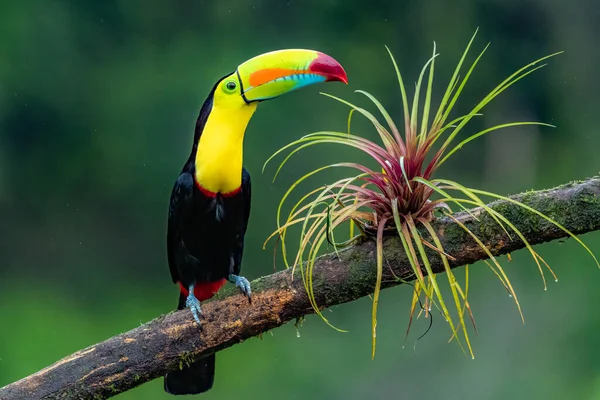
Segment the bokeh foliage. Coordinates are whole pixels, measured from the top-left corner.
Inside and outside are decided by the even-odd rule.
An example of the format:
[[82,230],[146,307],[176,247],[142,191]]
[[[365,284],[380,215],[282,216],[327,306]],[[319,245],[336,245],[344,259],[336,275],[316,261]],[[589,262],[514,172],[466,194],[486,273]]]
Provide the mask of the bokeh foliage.
[[[370,91],[398,116],[402,108],[384,43],[392,50],[409,78],[417,75],[435,39],[444,56],[435,67],[440,81],[447,81],[455,61],[475,28],[480,26],[480,40],[493,43],[457,108],[468,109],[481,93],[532,58],[564,49],[565,55],[507,92],[484,114],[482,125],[511,120],[542,120],[558,127],[553,130],[526,127],[492,135],[465,148],[444,166],[444,175],[477,187],[505,194],[546,187],[597,173],[600,162],[598,126],[599,58],[595,43],[599,13],[595,0],[581,0],[576,6],[556,0],[499,1],[492,0],[464,1],[248,1],[25,0],[0,3],[0,250],[0,386],[21,378],[76,350],[133,327],[175,307],[178,289],[170,281],[164,249],[167,204],[172,184],[188,154],[197,112],[214,81],[248,58],[271,49],[297,47],[320,49],[338,59],[347,70],[351,84],[308,89],[259,106],[246,135],[245,164],[253,175],[253,206],[243,270],[248,279],[273,272],[272,252],[261,250],[263,241],[275,227],[275,209],[284,191],[301,173],[322,164],[323,156],[332,162],[349,157],[336,147],[307,152],[289,165],[273,185],[270,173],[260,174],[262,164],[273,151],[297,137],[318,130],[345,130],[347,109],[318,94],[319,90],[346,97],[356,88]],[[448,332],[438,315],[429,334],[412,346],[429,321],[416,321],[406,349],[402,347],[412,291],[406,286],[382,292],[378,320],[378,354],[370,360],[370,300],[363,300],[326,311],[329,319],[349,333],[336,333],[315,317],[309,317],[297,334],[293,324],[218,354],[215,388],[204,398],[301,399],[317,394],[325,398],[364,398],[477,399],[600,398],[600,346],[597,340],[600,319],[595,315],[600,275],[572,240],[536,247],[560,276],[545,292],[525,252],[516,253],[507,267],[527,321],[523,326],[507,294],[483,265],[470,268],[471,299],[481,336],[472,338],[477,357],[472,361],[446,342]],[[167,399],[159,379],[118,397],[125,399]],[[589,233],[584,240],[597,253],[600,236]]]

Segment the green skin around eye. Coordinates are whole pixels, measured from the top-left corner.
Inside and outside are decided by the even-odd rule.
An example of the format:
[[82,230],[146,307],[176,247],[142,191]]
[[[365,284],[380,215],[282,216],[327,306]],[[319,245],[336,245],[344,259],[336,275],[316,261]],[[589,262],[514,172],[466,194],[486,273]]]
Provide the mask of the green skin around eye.
[[225,85],[227,91],[231,91],[230,92],[235,90],[237,86],[235,82],[230,81],[230,82],[227,83],[226,86]]

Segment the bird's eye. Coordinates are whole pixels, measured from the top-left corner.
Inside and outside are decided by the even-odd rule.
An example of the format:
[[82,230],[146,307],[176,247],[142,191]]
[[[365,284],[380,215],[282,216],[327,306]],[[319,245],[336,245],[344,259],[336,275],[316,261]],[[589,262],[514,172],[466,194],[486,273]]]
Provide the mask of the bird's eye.
[[227,91],[231,91],[230,92],[235,90],[237,86],[235,82],[234,81],[230,81],[226,83],[226,87]]

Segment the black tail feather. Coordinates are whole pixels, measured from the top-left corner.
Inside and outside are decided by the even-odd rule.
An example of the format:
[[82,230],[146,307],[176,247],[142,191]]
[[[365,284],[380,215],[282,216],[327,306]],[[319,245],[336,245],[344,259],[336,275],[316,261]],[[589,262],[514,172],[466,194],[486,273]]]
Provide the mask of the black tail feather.
[[[184,364],[182,369],[167,374],[164,378],[164,390],[168,393],[175,395],[197,394],[205,392],[211,389],[213,385],[215,369],[215,354],[213,354],[198,360],[188,366]],[[183,309],[185,306],[186,297],[180,294],[178,309]]]
[[166,392],[174,395],[197,394],[205,392],[212,388],[214,379],[215,365],[215,353],[195,362],[189,366],[184,366],[183,369],[169,373],[164,377],[164,388]]

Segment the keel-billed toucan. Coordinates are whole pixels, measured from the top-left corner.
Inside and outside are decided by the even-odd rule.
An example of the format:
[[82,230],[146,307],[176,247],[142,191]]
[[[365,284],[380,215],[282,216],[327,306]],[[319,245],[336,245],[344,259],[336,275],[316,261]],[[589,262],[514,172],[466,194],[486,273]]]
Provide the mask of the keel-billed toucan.
[[[215,85],[201,108],[196,124],[192,151],[172,189],[168,219],[167,244],[168,261],[173,282],[180,285],[178,309],[189,308],[196,322],[200,324],[201,311],[200,302],[212,297],[228,281],[235,283],[251,299],[251,289],[248,280],[240,275],[245,233],[249,218],[251,199],[251,184],[249,172],[242,165],[243,141],[246,128],[259,102],[277,97],[283,94],[311,84],[329,81],[341,81],[347,84],[347,76],[341,65],[330,56],[316,51],[289,49],[262,54],[243,63],[233,72],[220,79]],[[165,376],[164,389],[173,394],[193,394],[208,391],[213,385],[215,358],[214,353]]]

